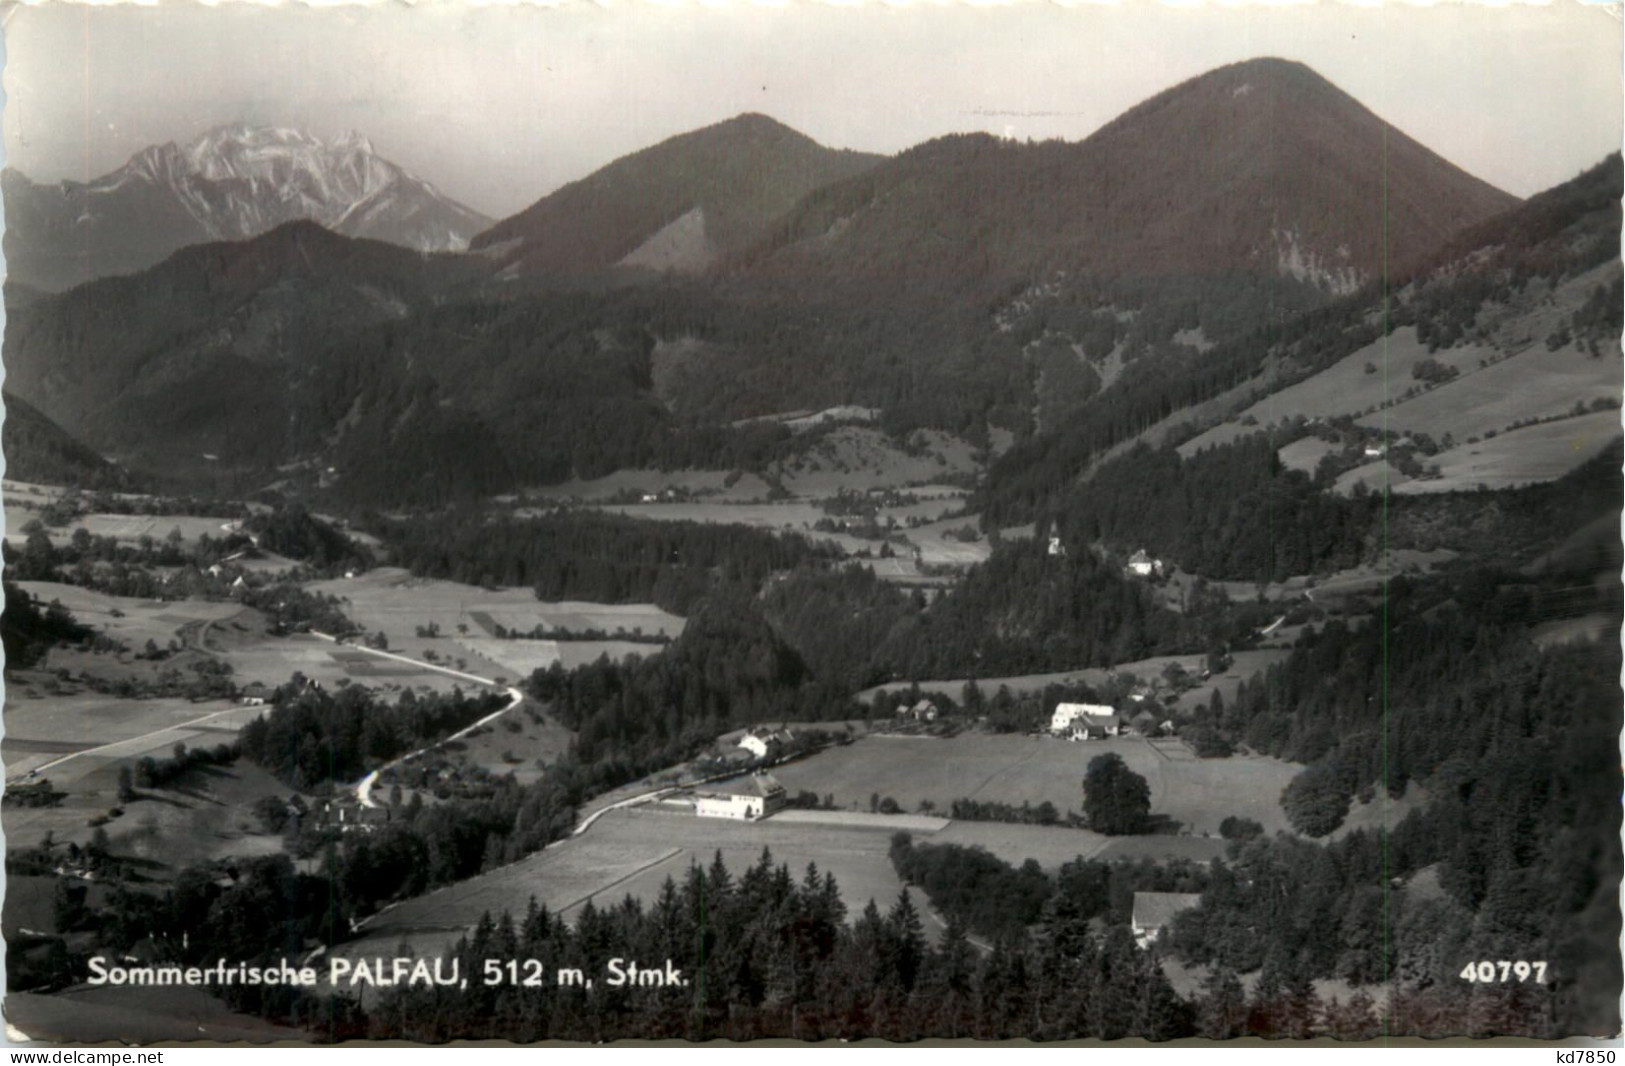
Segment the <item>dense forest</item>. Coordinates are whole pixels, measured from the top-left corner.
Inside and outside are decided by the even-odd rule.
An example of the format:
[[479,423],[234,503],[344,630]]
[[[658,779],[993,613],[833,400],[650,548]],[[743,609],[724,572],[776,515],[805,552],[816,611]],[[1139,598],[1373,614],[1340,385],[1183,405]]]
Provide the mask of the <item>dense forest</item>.
[[3,637],[6,670],[25,668],[34,664],[53,646],[80,642],[90,637],[92,630],[80,624],[59,601],[42,606],[39,600],[9,580],[3,583],[4,609],[0,617],[0,633]]
[[[1481,308],[1521,291],[1536,279],[1553,286],[1617,256],[1622,166],[1616,153],[1579,176],[1464,231],[1427,260],[1374,286],[1299,314],[1253,315],[1254,328],[1203,353],[1187,350],[1135,361],[1100,399],[1059,424],[1020,442],[999,458],[975,504],[990,529],[1043,519],[1071,492],[1077,481],[1106,451],[1197,405],[1236,390],[1226,403],[1239,410],[1271,392],[1307,378],[1401,326],[1415,325],[1424,342],[1443,348],[1466,338]],[[1164,443],[1179,444],[1201,426],[1170,427]],[[1607,290],[1595,299],[1604,312],[1614,306],[1613,294]],[[1584,312],[1573,327],[1584,331],[1589,320]]]
[[613,662],[606,659],[567,672],[559,665],[534,672],[524,685],[527,693],[549,706],[554,717],[577,734],[571,756],[592,787],[609,787],[688,759],[713,742],[716,736],[740,725],[772,721],[838,719],[861,713],[846,690],[814,680],[801,660],[773,631],[749,597],[720,591],[698,606],[682,636],[656,657]]
[[277,691],[272,710],[245,725],[240,734],[241,753],[300,791],[309,791],[330,783],[354,782],[371,768],[455,732],[506,705],[506,695],[488,692],[477,696],[421,694],[406,690],[392,706],[365,687],[350,685],[332,692],[297,678]]
[[485,586],[533,587],[541,600],[581,599],[607,603],[652,602],[665,609],[684,615],[716,585],[759,588],[769,575],[809,560],[833,558],[836,552],[795,535],[724,524],[643,521],[590,511],[563,511],[528,519],[496,518],[472,511],[377,525],[394,561],[418,574]]
[[[1356,491],[1350,498],[1330,493],[1328,479],[1284,468],[1277,456],[1285,435],[1259,431],[1183,459],[1171,445],[1155,449],[1142,444],[1102,464],[1088,481],[1071,491],[1059,509],[1058,527],[1072,553],[1081,553],[1100,542],[1124,554],[1141,548],[1206,578],[1266,582],[1356,567],[1373,560],[1381,549],[1450,550],[1502,565],[1530,560],[1578,527],[1621,508],[1621,443],[1617,442],[1559,479],[1516,488],[1395,496]],[[1553,526],[1552,513],[1565,513],[1572,525]]]
[[372,553],[329,523],[314,516],[299,502],[281,502],[273,509],[253,514],[242,523],[243,529],[253,537],[257,548],[300,561],[325,572],[369,568],[373,562]]
[[1100,540],[1128,551],[1142,548],[1159,557],[1176,561],[1181,568],[1210,578],[1276,582],[1294,575],[1324,573],[1359,565],[1371,550],[1373,523],[1381,515],[1381,499],[1346,499],[1323,491],[1308,474],[1284,468],[1277,457],[1278,442],[1269,434],[1256,434],[1182,458],[1172,447],[1153,449],[1143,444],[1101,466],[1085,485],[1070,494],[1060,525],[1070,550],[1079,554]]

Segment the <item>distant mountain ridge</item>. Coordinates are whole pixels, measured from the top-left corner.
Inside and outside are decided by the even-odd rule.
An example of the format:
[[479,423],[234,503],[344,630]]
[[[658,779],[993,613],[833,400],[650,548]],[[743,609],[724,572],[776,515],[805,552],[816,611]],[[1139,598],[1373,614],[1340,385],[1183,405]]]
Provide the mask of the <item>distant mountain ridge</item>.
[[299,130],[241,125],[218,126],[186,145],[166,144],[142,149],[118,170],[86,183],[40,184],[9,168],[0,179],[6,210],[5,251],[9,276],[43,289],[59,290],[99,277],[145,269],[185,245],[253,237],[288,221],[309,220],[348,236],[382,240],[424,252],[461,250],[490,220],[443,195],[431,185],[377,154],[367,139],[354,131],[328,141]]
[[130,469],[236,471],[256,484],[299,475],[370,506],[504,491],[641,464],[743,469],[772,450],[771,432],[731,429],[733,422],[772,412],[853,404],[876,409],[885,431],[944,430],[979,445],[1014,438],[997,474],[1016,488],[1010,512],[1028,511],[1084,469],[1091,456],[1256,373],[1258,339],[1378,276],[1396,277],[1517,202],[1425,150],[1302,65],[1267,59],[1223,68],[1154,97],[1084,142],[1027,144],[976,134],[940,138],[886,160],[832,151],[764,116],[748,115],[662,142],[609,165],[474,237],[469,254],[427,256],[297,222],[246,241],[191,246],[150,270],[58,294],[9,299],[8,386],[83,443]]
[[1399,131],[1302,63],[1261,58],[1220,68],[1164,91],[1130,110],[1080,142],[1021,143],[976,133],[932,140],[809,197],[736,267],[744,282],[782,280],[798,287],[834,285],[856,292],[932,289],[986,295],[1018,282],[1043,283],[1055,276],[1142,279],[1243,273],[1298,282],[1335,296],[1426,254],[1460,229],[1511,207],[1519,201],[1456,167]]
[[762,114],[748,114],[674,137],[610,163],[582,180],[570,183],[477,236],[471,247],[492,257],[510,276],[587,277],[620,267],[693,274],[760,238],[766,226],[811,191],[870,169],[882,156],[831,149]]

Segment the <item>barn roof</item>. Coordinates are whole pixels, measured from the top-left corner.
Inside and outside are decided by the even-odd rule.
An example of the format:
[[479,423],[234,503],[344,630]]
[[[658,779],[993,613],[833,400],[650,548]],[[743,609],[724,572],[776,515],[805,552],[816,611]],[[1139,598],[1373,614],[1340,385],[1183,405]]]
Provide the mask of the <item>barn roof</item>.
[[1195,907],[1200,903],[1200,895],[1192,893],[1136,892],[1133,899],[1133,924],[1141,928],[1162,928],[1167,926],[1177,914]]
[[782,786],[771,774],[755,774],[748,777],[719,784],[706,790],[702,795],[723,796],[748,796],[765,798],[784,791]]

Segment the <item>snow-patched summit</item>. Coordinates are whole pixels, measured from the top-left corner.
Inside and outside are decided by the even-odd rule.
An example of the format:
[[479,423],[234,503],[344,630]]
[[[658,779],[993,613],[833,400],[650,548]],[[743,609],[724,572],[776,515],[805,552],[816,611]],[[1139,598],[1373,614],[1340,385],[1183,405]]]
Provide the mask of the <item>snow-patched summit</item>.
[[351,131],[328,141],[301,130],[236,124],[216,127],[184,146],[171,143],[144,148],[118,170],[86,183],[36,184],[12,170],[5,173],[6,257],[11,277],[42,288],[61,289],[95,277],[143,269],[186,244],[253,237],[291,220],[311,220],[345,235],[386,241],[422,251],[461,251],[491,220],[441,194],[432,185],[377,154],[365,136]]

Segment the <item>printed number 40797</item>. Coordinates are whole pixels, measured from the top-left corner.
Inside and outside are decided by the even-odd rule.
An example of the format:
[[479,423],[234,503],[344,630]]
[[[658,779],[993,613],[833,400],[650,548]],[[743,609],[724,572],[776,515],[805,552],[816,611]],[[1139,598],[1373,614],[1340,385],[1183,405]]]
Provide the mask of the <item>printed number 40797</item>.
[[1537,984],[1545,984],[1547,961],[1489,961],[1469,962],[1459,974],[1460,978],[1469,982],[1486,983],[1500,982],[1505,983],[1514,978],[1520,983],[1527,982],[1532,974]]

